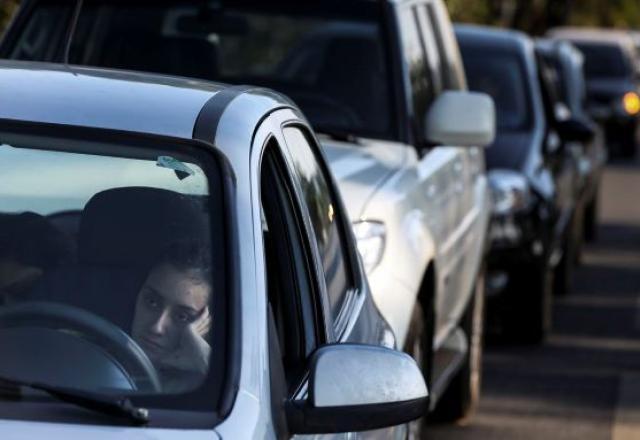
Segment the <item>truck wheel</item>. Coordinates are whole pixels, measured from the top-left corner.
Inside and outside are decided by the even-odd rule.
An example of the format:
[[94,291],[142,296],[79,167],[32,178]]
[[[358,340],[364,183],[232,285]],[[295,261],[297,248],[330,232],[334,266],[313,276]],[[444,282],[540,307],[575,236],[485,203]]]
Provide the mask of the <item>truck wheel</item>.
[[584,237],[586,241],[591,243],[597,241],[598,229],[598,198],[599,188],[596,188],[596,192],[593,198],[585,208],[584,219]]
[[[428,389],[431,390],[431,371],[433,352],[433,342],[434,332],[433,327],[435,322],[432,307],[428,316],[424,314],[421,304],[417,302],[414,307],[407,337],[404,351],[412,356],[423,373]],[[427,414],[425,413],[423,417],[410,423],[408,435],[409,439],[420,440],[422,437],[422,430]]]
[[572,292],[573,284],[573,279],[577,248],[576,237],[576,228],[574,222],[572,222],[571,229],[564,241],[563,246],[563,255],[555,270],[553,288],[553,293],[557,295],[566,295]]
[[635,158],[637,146],[636,141],[636,128],[635,124],[631,124],[627,127],[624,127],[623,132],[623,137],[621,141],[621,152],[623,157],[626,158],[631,159]]
[[448,423],[455,422],[462,424],[468,423],[475,412],[479,401],[481,390],[482,363],[484,325],[485,283],[483,271],[476,281],[474,293],[461,322],[463,330],[469,341],[469,348],[464,365],[454,378],[442,396],[431,418],[436,421]]
[[525,269],[513,274],[514,283],[509,293],[513,296],[513,303],[503,318],[503,333],[506,338],[523,344],[539,344],[544,341],[551,328],[553,276],[553,270],[546,265],[533,266],[530,270]]

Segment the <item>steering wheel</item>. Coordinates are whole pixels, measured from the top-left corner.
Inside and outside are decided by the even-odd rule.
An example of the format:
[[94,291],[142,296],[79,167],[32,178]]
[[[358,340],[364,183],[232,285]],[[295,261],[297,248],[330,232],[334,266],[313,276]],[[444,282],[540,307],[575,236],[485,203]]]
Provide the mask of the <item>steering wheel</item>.
[[32,327],[57,331],[85,340],[107,352],[113,360],[119,364],[137,390],[148,392],[161,392],[161,386],[158,372],[142,348],[127,334],[118,327],[110,322],[89,311],[61,303],[47,302],[41,301],[24,303],[10,306],[0,310],[0,329]]

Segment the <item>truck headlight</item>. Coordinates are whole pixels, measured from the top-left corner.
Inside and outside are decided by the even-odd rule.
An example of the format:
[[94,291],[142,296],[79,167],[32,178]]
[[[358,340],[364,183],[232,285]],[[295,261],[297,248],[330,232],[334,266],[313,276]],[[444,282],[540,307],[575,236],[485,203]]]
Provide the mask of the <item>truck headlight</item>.
[[508,170],[494,170],[488,173],[489,184],[491,189],[493,202],[492,209],[494,215],[503,216],[513,214],[526,209],[530,203],[531,195],[527,179],[520,173]]
[[625,94],[622,99],[622,105],[624,110],[628,115],[633,116],[637,115],[640,111],[640,96],[635,92],[632,91]]
[[383,257],[386,241],[386,229],[383,223],[374,221],[361,221],[353,224],[353,229],[355,237],[357,241],[357,247],[362,259],[365,270],[368,274],[379,264]]

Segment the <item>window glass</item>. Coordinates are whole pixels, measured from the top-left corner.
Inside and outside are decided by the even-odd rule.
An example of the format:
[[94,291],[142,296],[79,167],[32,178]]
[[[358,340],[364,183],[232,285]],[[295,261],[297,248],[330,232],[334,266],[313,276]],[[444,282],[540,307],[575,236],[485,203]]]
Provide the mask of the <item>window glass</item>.
[[45,4],[36,8],[23,31],[19,37],[10,55],[11,58],[29,61],[47,61],[51,62],[56,61],[55,56],[57,52],[61,50],[64,44],[68,23],[73,11],[73,5],[70,1],[68,4],[59,3]]
[[337,206],[333,200],[334,196],[319,164],[317,157],[305,135],[299,128],[288,127],[283,130],[292,159],[295,173],[302,190],[309,216],[313,227],[324,272],[329,300],[333,317],[337,317],[350,285],[350,281],[347,267],[347,255],[344,237],[336,211]]
[[494,99],[496,110],[497,126],[500,131],[519,131],[528,129],[531,124],[530,115],[532,111],[527,92],[528,86],[525,73],[518,58],[515,54],[497,53],[493,50],[476,47],[470,47],[462,46],[462,51],[469,89],[486,93]]
[[573,42],[583,54],[585,58],[585,65],[584,63],[585,75],[588,78],[612,78],[627,77],[632,74],[632,69],[623,52],[619,46],[612,44],[598,43]]
[[[210,1],[204,2],[168,0],[162,2],[105,0],[85,0],[71,46],[70,63],[76,64],[164,73],[232,83],[253,84],[272,88],[288,95],[302,108],[317,130],[384,138],[393,138],[393,112],[389,112],[391,87],[377,3],[348,7],[339,2],[305,3],[277,3],[243,2],[243,6]],[[50,32],[43,28],[39,33],[50,38]],[[25,59],[19,51],[12,58]],[[49,45],[62,44],[49,40]]]
[[[0,142],[0,338],[0,376],[75,389],[140,398],[150,407],[172,405],[185,410],[201,404],[211,408],[211,389],[206,390],[210,368],[222,354],[211,355],[222,335],[213,330],[226,319],[224,308],[214,308],[225,291],[224,242],[209,237],[225,237],[219,172],[212,165],[206,174],[198,158],[188,159],[167,155],[166,151],[99,144],[101,155],[88,154],[90,142],[83,142],[83,154],[76,150],[77,141],[30,139],[13,141]],[[157,394],[175,395],[176,400],[153,399]],[[31,316],[31,325],[21,323],[20,316]],[[76,374],[82,364],[82,374]]]
[[419,139],[422,139],[422,134],[423,122],[425,118],[428,105],[433,97],[435,92],[430,81],[432,76],[425,55],[424,41],[422,38],[418,29],[417,20],[413,9],[408,8],[404,8],[399,11],[399,25],[404,57],[407,66],[412,97],[413,109],[415,117],[416,133]]

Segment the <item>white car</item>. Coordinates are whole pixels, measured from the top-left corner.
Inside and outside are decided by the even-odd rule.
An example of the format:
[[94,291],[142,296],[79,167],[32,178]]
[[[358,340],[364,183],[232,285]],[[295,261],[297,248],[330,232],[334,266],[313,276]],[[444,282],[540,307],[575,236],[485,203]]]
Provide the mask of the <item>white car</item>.
[[280,95],[262,88],[249,92],[217,84],[163,76],[45,64],[0,62],[0,193],[0,439],[239,439],[324,438],[407,438],[408,422],[422,415],[428,406],[427,388],[420,369],[409,355],[392,349],[394,336],[372,301],[346,213],[315,137],[298,109]]

